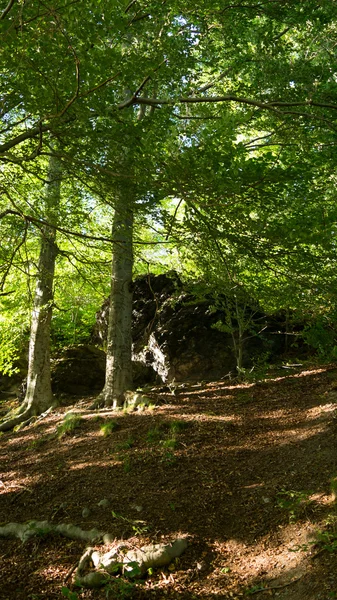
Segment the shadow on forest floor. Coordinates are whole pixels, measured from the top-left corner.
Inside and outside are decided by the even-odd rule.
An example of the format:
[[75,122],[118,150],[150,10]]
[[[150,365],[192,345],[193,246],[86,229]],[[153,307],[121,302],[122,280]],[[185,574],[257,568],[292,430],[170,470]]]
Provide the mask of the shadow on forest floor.
[[[89,412],[92,399],[83,400],[72,407],[60,408],[38,424],[0,438],[0,521],[48,520],[76,524],[87,530],[95,527],[136,544],[169,540],[181,533],[190,535],[190,547],[172,568],[151,574],[146,581],[126,590],[124,598],[208,598],[275,597],[281,600],[326,600],[337,597],[336,554],[310,543],[318,530],[328,530],[337,514],[330,482],[336,474],[337,394],[334,390],[337,368],[321,367],[252,384],[215,382],[178,388],[176,395],[151,392],[156,408],[133,413]],[[52,538],[30,539],[24,546],[17,540],[0,540],[1,581],[0,598],[17,599],[61,598],[61,588],[67,573],[83,552],[83,543]],[[79,412],[82,420],[74,431],[60,438],[56,436],[57,427],[68,410]],[[103,590],[78,591],[80,598],[104,598],[110,596]],[[115,424],[109,436],[102,435],[102,425],[113,420]],[[98,505],[102,499],[108,500],[108,506]]]

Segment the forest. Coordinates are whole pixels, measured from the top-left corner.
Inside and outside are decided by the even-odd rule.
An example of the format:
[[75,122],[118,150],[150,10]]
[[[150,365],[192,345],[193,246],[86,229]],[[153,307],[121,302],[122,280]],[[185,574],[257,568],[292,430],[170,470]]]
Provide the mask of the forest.
[[337,287],[336,266],[337,216],[336,168],[337,100],[337,7],[332,0],[125,0],[6,0],[0,8],[1,62],[0,119],[0,561],[3,573],[0,599],[72,598],[207,598],[276,597],[282,600],[326,600],[337,597],[336,558]]

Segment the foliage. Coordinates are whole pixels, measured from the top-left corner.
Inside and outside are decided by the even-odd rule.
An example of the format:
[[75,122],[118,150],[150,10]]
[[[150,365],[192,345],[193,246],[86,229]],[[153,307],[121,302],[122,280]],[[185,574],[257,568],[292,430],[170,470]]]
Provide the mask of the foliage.
[[116,511],[111,511],[112,516],[116,519],[122,521],[131,525],[132,530],[135,536],[139,535],[139,536],[143,535],[149,531],[150,527],[145,521],[141,520],[136,520],[127,518],[122,515],[115,512]]
[[[22,318],[12,339],[7,334],[13,322],[10,305],[4,308],[6,326],[0,338],[1,369],[10,373],[29,320],[26,315],[36,275],[38,243],[46,222],[56,223],[54,211],[46,211],[41,192],[45,183],[49,156],[56,153],[53,143],[56,139],[64,176],[57,235],[58,250],[52,330],[52,348],[87,341],[96,310],[108,289],[112,215],[119,192],[134,198],[136,271],[175,265],[188,278],[204,277],[210,287],[227,293],[231,303],[222,326],[230,329],[236,353],[238,373],[242,372],[242,348],[251,324],[241,306],[240,292],[257,300],[264,311],[291,308],[312,314],[320,307],[333,304],[336,284],[335,248],[337,211],[334,145],[337,83],[330,64],[335,52],[336,27],[333,3],[310,0],[304,3],[212,3],[205,0],[197,10],[190,2],[146,3],[99,2],[95,7],[85,0],[79,12],[76,6],[46,6],[42,3],[13,3],[0,21],[0,30],[4,40],[0,148],[0,234],[0,293],[11,292],[12,282],[20,272],[18,306]],[[329,326],[312,323],[304,333],[323,357],[336,358],[336,345]],[[327,352],[331,340],[333,352]]]
[[337,551],[337,514],[331,513],[325,521],[325,528],[315,532],[315,539],[306,544],[302,544],[295,547],[292,551],[296,552],[301,551],[307,552],[311,547],[318,547],[319,551],[326,551],[330,553],[333,553]]
[[28,304],[27,297],[21,287],[22,280],[18,276],[15,283],[13,276],[10,279],[10,287],[15,289],[8,296],[0,297],[0,372],[11,375],[18,371],[18,362],[27,354],[28,344],[29,318]]
[[325,531],[318,531],[316,534],[316,544],[323,550],[327,550],[330,554],[337,551],[337,531]]
[[119,427],[119,423],[115,420],[110,420],[100,425],[100,429],[102,434],[104,437],[108,437],[112,432],[117,430]]
[[14,323],[9,320],[5,322],[0,321],[0,372],[4,374],[11,375],[18,371],[18,362],[22,355],[23,350],[27,337],[26,332],[20,323]]
[[310,498],[311,492],[291,490],[282,489],[277,495],[277,506],[287,512],[289,516],[289,522],[294,522],[311,502]]
[[161,427],[156,426],[151,428],[150,428],[147,433],[147,442],[150,444],[154,444],[160,441],[163,437],[164,433]]
[[316,350],[320,358],[326,360],[337,360],[337,332],[335,328],[336,316],[335,311],[332,313],[326,312],[325,314],[317,315],[315,319],[305,326],[302,334],[304,340],[308,345]]
[[125,450],[132,448],[135,442],[134,438],[130,435],[126,440],[117,444],[116,448],[118,451]]
[[69,412],[65,416],[62,423],[57,427],[57,436],[60,438],[65,435],[73,433],[80,426],[83,421],[83,419],[77,414]]
[[79,598],[78,594],[76,592],[72,592],[68,587],[64,586],[63,586],[61,591],[63,596],[69,600],[78,600]]
[[170,431],[174,434],[181,433],[189,427],[189,425],[188,421],[184,420],[172,420],[169,425]]
[[129,581],[122,577],[118,577],[113,580],[111,580],[105,588],[106,597],[107,599],[114,598],[118,598],[122,600],[128,600],[134,596],[134,592],[135,590],[136,584]]

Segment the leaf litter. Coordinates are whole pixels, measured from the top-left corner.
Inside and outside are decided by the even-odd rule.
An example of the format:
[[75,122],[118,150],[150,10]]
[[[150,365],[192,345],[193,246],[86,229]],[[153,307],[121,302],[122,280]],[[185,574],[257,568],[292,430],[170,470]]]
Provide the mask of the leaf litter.
[[[85,398],[71,405],[72,399],[34,426],[0,437],[0,523],[48,520],[57,523],[71,523],[86,530],[94,528],[109,532],[117,540],[125,540],[136,547],[152,543],[168,542],[180,535],[188,535],[189,545],[185,553],[167,568],[150,572],[146,578],[132,585],[119,579],[109,589],[85,590],[73,588],[68,575],[84,551],[83,542],[51,536],[32,537],[24,545],[18,540],[0,538],[0,599],[30,600],[62,598],[62,588],[67,587],[80,598],[99,599],[113,597],[143,599],[168,598],[186,600],[195,599],[276,598],[280,600],[327,600],[337,597],[337,554],[334,550],[335,532],[337,537],[337,515],[334,486],[337,470],[336,458],[337,400],[335,391],[337,370],[334,364],[295,372],[286,376],[280,371],[263,381],[237,385],[223,381],[188,385],[171,394],[155,388],[148,394],[156,407],[130,413],[102,411],[98,414],[89,410],[93,398]],[[59,437],[57,433],[69,411],[81,417],[76,428]],[[108,436],[103,436],[101,427],[112,419],[116,425]]]

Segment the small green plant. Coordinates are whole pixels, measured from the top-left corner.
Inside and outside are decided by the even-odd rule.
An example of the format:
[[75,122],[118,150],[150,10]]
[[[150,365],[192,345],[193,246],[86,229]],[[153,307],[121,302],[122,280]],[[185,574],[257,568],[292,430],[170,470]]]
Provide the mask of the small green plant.
[[141,520],[136,520],[130,519],[119,514],[112,510],[111,512],[112,516],[118,520],[120,520],[127,523],[131,526],[133,531],[135,535],[142,535],[150,530],[150,527],[145,521]]
[[142,412],[146,410],[153,411],[156,407],[156,405],[147,401],[143,401],[145,402],[139,402],[136,407],[136,408],[138,412]]
[[119,426],[118,422],[115,420],[110,420],[100,425],[100,430],[102,434],[104,437],[108,437],[112,432],[117,430]]
[[227,574],[231,572],[231,571],[230,567],[223,567],[220,572],[223,574]]
[[150,526],[148,525],[143,521],[137,520],[139,521],[133,521],[132,528],[133,531],[136,536],[141,536],[150,531]]
[[67,434],[73,433],[80,425],[84,421],[79,415],[70,412],[66,414],[64,418],[62,423],[57,427],[57,436],[60,438]]
[[292,523],[296,521],[302,511],[311,503],[310,498],[311,492],[308,492],[282,489],[278,494],[277,501],[277,505],[282,509],[288,512],[289,516],[289,522]]
[[270,351],[265,352],[260,354],[253,359],[253,367],[245,370],[244,376],[244,380],[248,382],[257,382],[265,379],[270,368]]
[[163,437],[163,433],[160,427],[156,426],[151,428],[150,428],[147,433],[147,442],[150,444],[154,444],[159,442]]
[[333,553],[337,551],[337,532],[331,531],[318,531],[316,534],[316,538],[315,545],[318,545],[321,549],[330,552],[328,553]]
[[131,470],[131,461],[130,457],[125,457],[123,460],[123,470],[125,474],[129,473]]
[[117,446],[116,448],[118,451],[131,449],[135,443],[133,438],[130,435],[124,442],[120,442]]
[[331,513],[330,513],[325,520],[325,524],[328,529],[329,527],[329,530],[335,531],[337,535],[337,514]]
[[268,589],[263,586],[259,585],[255,585],[245,591],[245,594],[249,596],[249,595],[253,595],[259,592],[262,592]]
[[170,466],[174,465],[177,461],[177,459],[173,452],[169,451],[166,451],[162,456],[160,460],[163,463],[169,466]]
[[175,450],[177,448],[178,444],[178,442],[175,437],[172,437],[162,441],[162,446],[167,449]]
[[63,596],[69,600],[78,600],[79,598],[78,594],[76,592],[72,592],[68,587],[64,586],[63,586],[61,591]]
[[182,420],[172,420],[170,424],[170,431],[174,434],[178,434],[187,429],[189,425],[190,424],[186,421]]
[[127,581],[123,578],[116,578],[108,584],[105,589],[106,597],[108,600],[117,598],[120,600],[127,600],[131,599],[134,595],[136,584],[129,581]]
[[40,438],[32,440],[27,446],[27,450],[34,449],[38,449],[40,448],[49,441],[50,438],[48,437],[40,437]]

